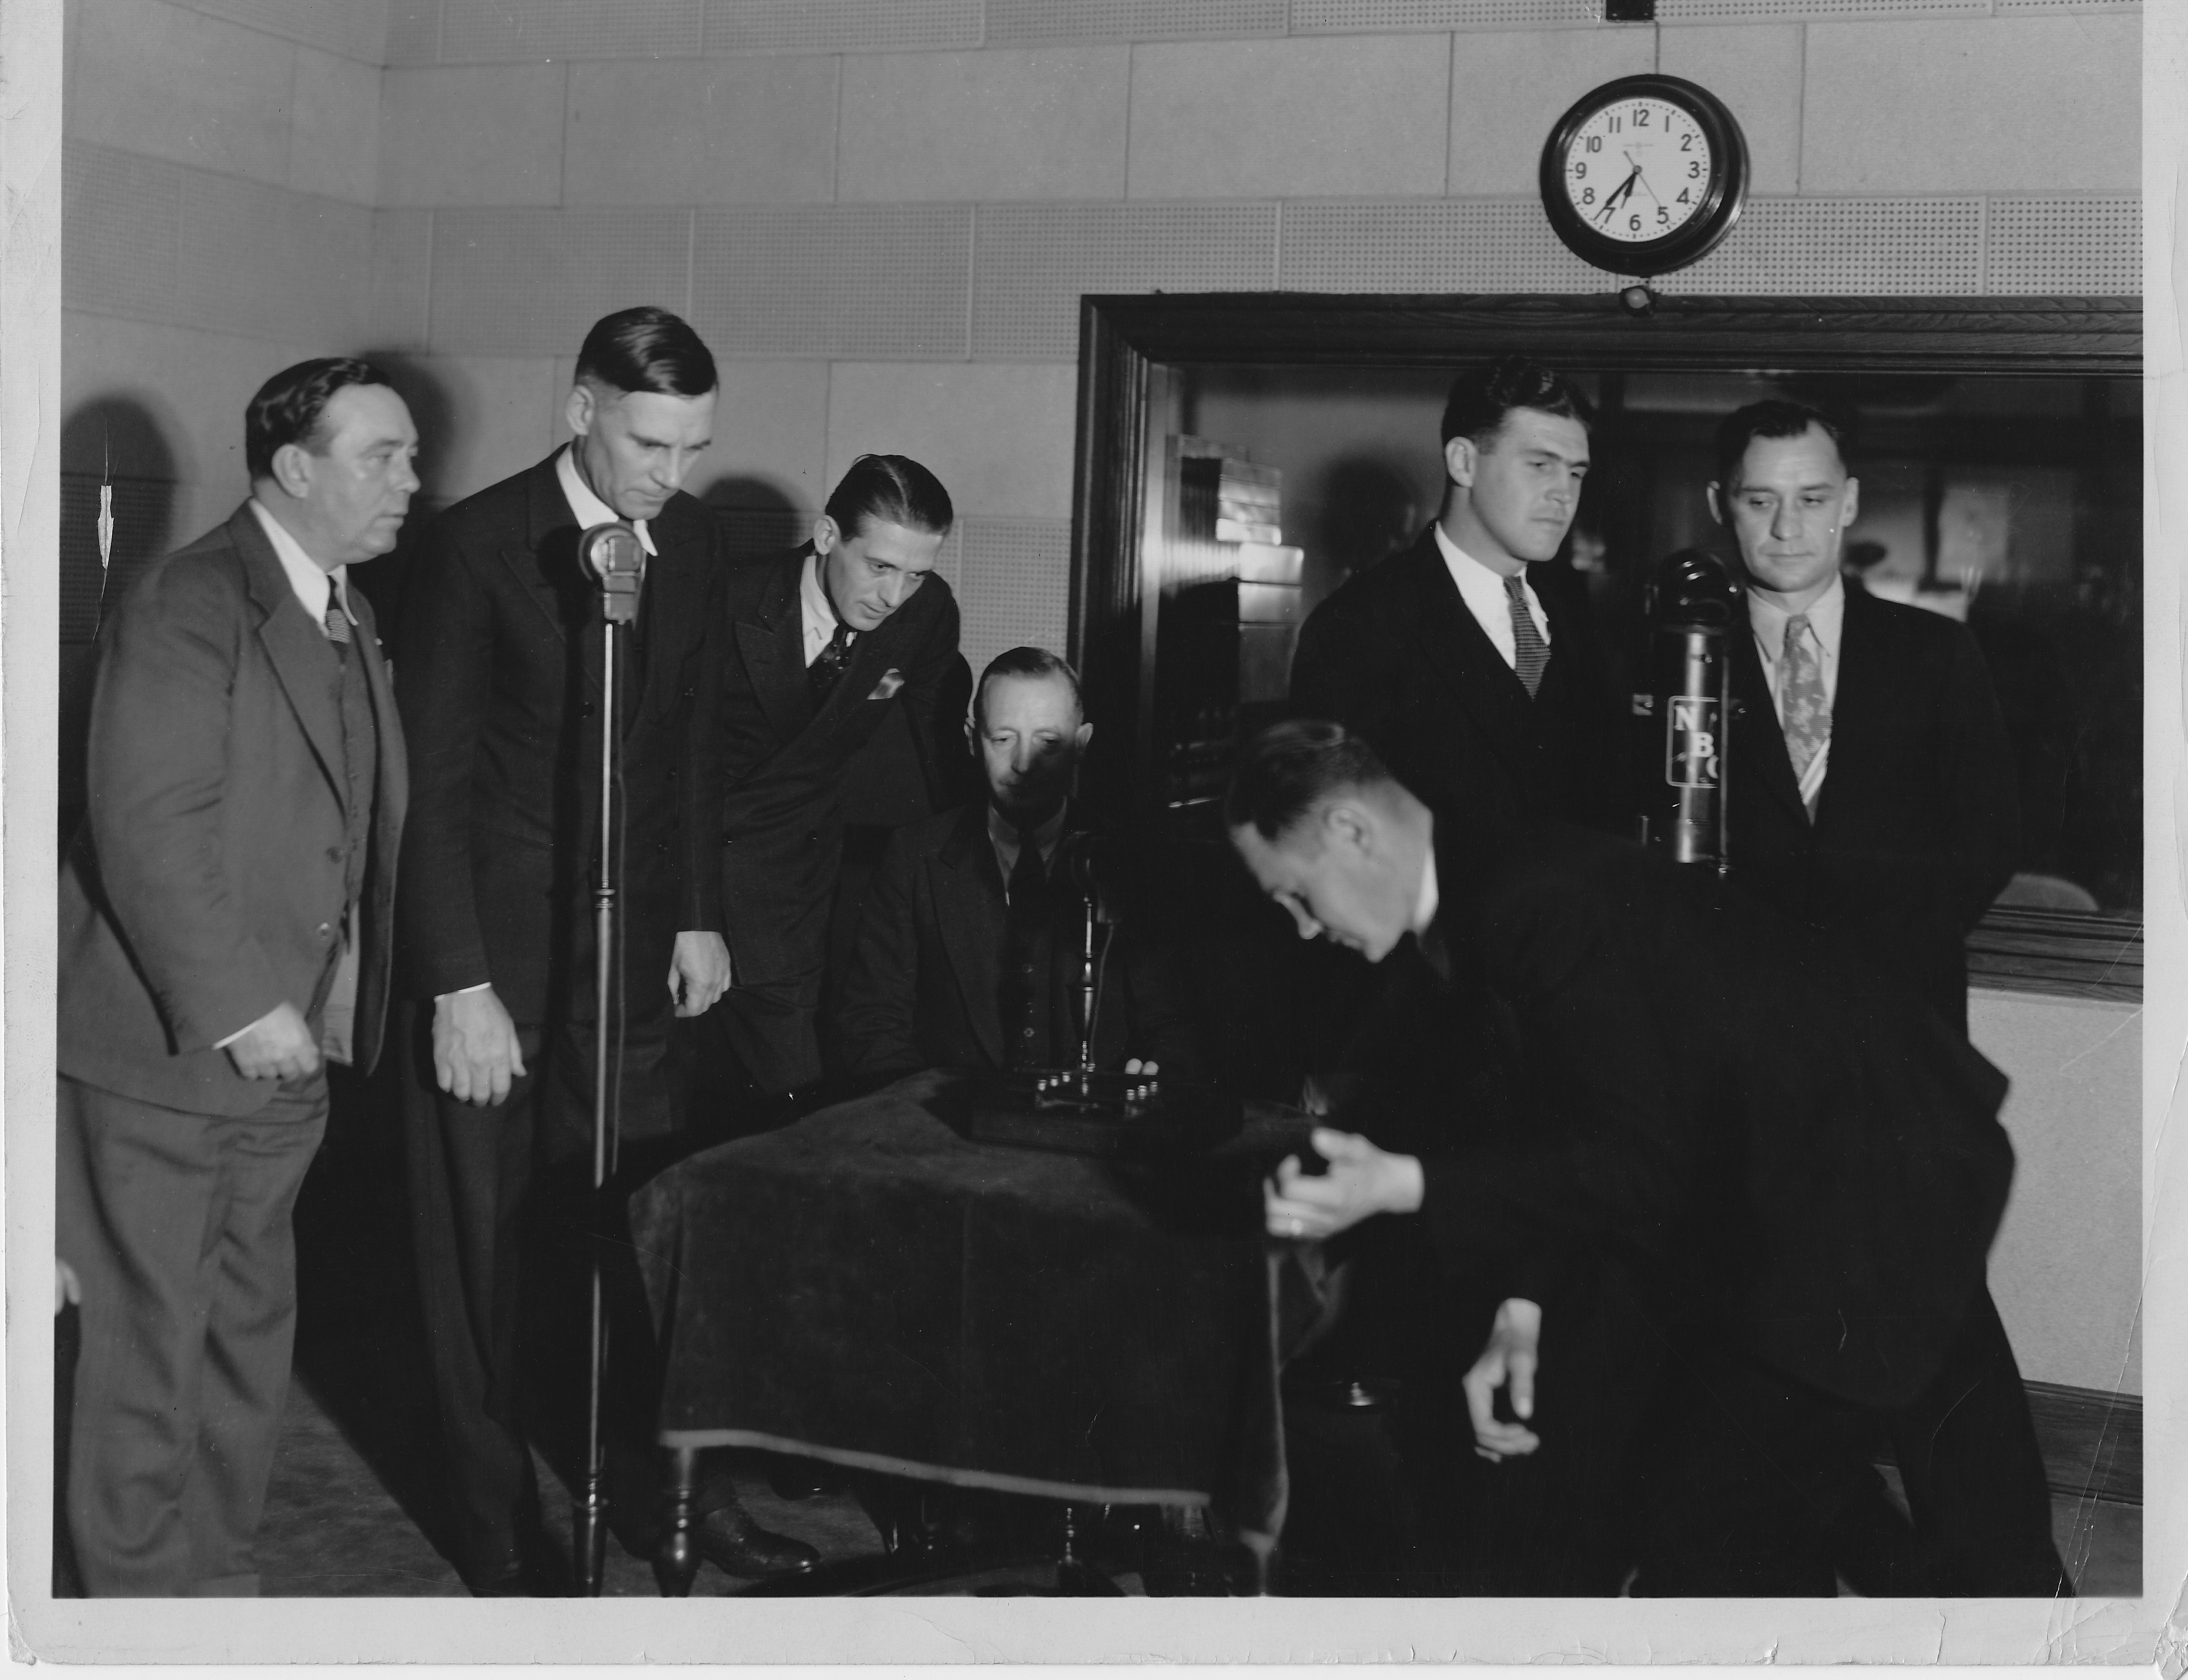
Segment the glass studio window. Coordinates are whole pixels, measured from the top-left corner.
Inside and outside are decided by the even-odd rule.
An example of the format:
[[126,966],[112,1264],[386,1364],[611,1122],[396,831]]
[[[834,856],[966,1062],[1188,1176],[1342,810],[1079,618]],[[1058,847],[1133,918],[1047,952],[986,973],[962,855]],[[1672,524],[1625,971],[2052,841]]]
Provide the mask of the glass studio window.
[[[1584,573],[1607,647],[1630,668],[1643,646],[1642,584],[1657,560],[1685,546],[1735,553],[1706,499],[1717,422],[1744,403],[1778,395],[1824,407],[1849,423],[1848,463],[1863,491],[1842,557],[1855,587],[1965,623],[1988,663],[2014,745],[2023,815],[2018,874],[1969,943],[1976,984],[2132,1001],[2140,989],[2142,451],[2140,301],[2127,298],[1655,298],[1637,315],[1614,296],[1342,296],[1237,294],[1084,300],[1073,636],[1101,715],[1131,717],[1131,729],[1108,726],[1109,792],[1145,814],[1177,807],[1227,776],[1228,753],[1269,707],[1299,621],[1346,577],[1401,550],[1440,510],[1445,482],[1437,431],[1448,382],[1459,368],[1516,350],[1574,375],[1598,403],[1593,472],[1560,563]],[[1206,589],[1196,503],[1213,497],[1211,517],[1263,545],[1266,576],[1235,571],[1236,706],[1177,706],[1171,604],[1185,589]]]

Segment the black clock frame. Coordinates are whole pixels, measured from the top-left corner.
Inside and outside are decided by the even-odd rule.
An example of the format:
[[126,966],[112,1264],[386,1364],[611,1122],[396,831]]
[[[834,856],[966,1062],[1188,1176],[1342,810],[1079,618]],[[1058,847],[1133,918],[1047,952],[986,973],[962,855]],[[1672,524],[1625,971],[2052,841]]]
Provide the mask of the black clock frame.
[[[1544,145],[1539,167],[1539,192],[1547,217],[1563,243],[1582,260],[1614,275],[1648,277],[1689,267],[1716,248],[1736,224],[1745,201],[1751,166],[1744,134],[1729,109],[1710,91],[1683,78],[1648,72],[1601,84],[1574,104],[1554,127]],[[1651,98],[1678,105],[1701,129],[1711,147],[1712,166],[1701,205],[1678,228],[1654,240],[1627,242],[1614,240],[1593,227],[1571,202],[1564,185],[1567,149],[1587,119],[1605,107],[1638,98]]]

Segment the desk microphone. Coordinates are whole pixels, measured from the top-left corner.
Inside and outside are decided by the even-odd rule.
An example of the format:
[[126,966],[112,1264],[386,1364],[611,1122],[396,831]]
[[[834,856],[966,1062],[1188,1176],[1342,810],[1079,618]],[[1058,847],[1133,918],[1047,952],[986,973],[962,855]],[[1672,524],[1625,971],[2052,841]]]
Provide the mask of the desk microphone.
[[602,587],[605,618],[611,623],[632,623],[637,619],[646,555],[634,530],[625,523],[612,521],[592,527],[584,532],[579,539],[579,560],[588,573],[599,580]]
[[1117,860],[1114,845],[1097,834],[1082,831],[1066,834],[1059,843],[1052,864],[1052,878],[1068,882],[1073,889],[1094,909],[1097,922],[1108,926],[1120,920],[1116,888]]

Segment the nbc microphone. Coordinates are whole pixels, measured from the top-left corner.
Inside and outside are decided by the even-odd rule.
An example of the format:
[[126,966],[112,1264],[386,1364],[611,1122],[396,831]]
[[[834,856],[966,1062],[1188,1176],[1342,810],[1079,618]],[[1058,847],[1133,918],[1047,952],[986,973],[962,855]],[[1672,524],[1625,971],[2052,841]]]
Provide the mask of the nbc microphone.
[[579,558],[586,571],[602,583],[604,616],[609,623],[633,623],[637,617],[646,554],[632,527],[620,522],[607,522],[588,528],[579,540]]
[[1731,714],[1729,637],[1745,624],[1741,595],[1721,561],[1706,551],[1689,548],[1661,561],[1646,589],[1646,612],[1651,628],[1644,690],[1633,695],[1635,716],[1644,719],[1640,782],[1642,838],[1679,862],[1713,865],[1721,875],[1726,868],[1726,728]]

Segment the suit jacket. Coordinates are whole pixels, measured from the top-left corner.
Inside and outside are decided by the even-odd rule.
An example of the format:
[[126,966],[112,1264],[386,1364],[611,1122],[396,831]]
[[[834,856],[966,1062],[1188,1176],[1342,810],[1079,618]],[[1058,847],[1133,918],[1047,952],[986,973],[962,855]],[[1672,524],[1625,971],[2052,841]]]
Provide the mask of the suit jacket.
[[[999,1000],[1008,933],[1005,884],[990,839],[984,802],[935,815],[895,832],[866,899],[856,953],[839,994],[839,1037],[851,1062],[848,1076],[865,1084],[929,1066],[1003,1068],[1007,1053]],[[1192,1078],[1201,1068],[1195,1037],[1161,957],[1129,905],[1114,925],[1114,944],[1102,962],[1094,1050],[1097,1067],[1114,1068],[1129,1057],[1157,1060],[1165,1072]],[[1058,921],[1057,961],[1069,963],[1075,1001],[1082,925],[1076,910]],[[1071,1027],[1059,1022],[1058,1059],[1064,1052]]]
[[[269,540],[246,503],[227,523],[150,567],[105,625],[90,727],[87,815],[61,867],[58,912],[59,1072],[105,1090],[186,1112],[240,1116],[271,1100],[277,1083],[243,1079],[216,1045],[285,1002],[311,1012],[341,936],[347,908],[348,797],[336,655],[297,600]],[[369,1069],[378,1056],[387,1005],[396,865],[408,786],[403,742],[369,603],[352,589],[359,657],[378,731],[377,770],[359,916],[359,980],[351,1050],[357,1066]]]
[[1515,821],[1552,816],[1613,827],[1626,819],[1616,720],[1606,668],[1576,574],[1545,565],[1528,573],[1549,622],[1553,656],[1532,700],[1464,604],[1429,527],[1407,551],[1351,578],[1312,612],[1302,629],[1292,671],[1290,703],[1294,715],[1333,719],[1369,740],[1402,781],[1433,808],[1447,827],[1494,828]]
[[817,975],[825,962],[827,913],[841,854],[843,827],[838,797],[843,770],[895,703],[904,708],[930,791],[939,795],[939,772],[933,759],[938,697],[956,654],[960,617],[947,583],[933,575],[883,623],[854,639],[849,663],[817,713],[811,701],[804,654],[799,581],[807,549],[730,569],[725,592],[719,742],[721,808],[720,888],[736,982],[742,987]]
[[1802,803],[1751,632],[1734,636],[1736,708],[1730,731],[1727,814],[1732,878],[1798,922],[1837,941],[1966,1030],[1965,938],[2011,876],[2019,843],[2015,764],[1999,705],[1974,638],[1952,619],[1847,590],[1828,767],[1813,822]]
[[[1435,1054],[1465,1076],[1462,1094],[1447,1100],[1452,1147],[1424,1147],[1425,1223],[1440,1254],[1467,1265],[1485,1248],[1525,1248],[1549,1237],[1604,1246],[1649,1283],[1667,1320],[1705,1321],[1782,1373],[1860,1405],[1902,1405],[1930,1379],[1978,1288],[2011,1176],[2012,1151],[1996,1120],[2005,1079],[1934,1017],[1879,998],[1774,912],[1629,843],[1554,826],[1531,832],[1502,860],[1470,877],[1439,867],[1442,899],[1435,930],[1452,972]],[[1465,1098],[1511,1105],[1496,1123],[1468,1112]]]
[[[405,587],[399,697],[415,774],[399,914],[408,984],[424,999],[488,981],[519,1023],[539,1024],[565,1011],[590,1012],[590,990],[571,972],[577,951],[589,950],[589,894],[597,848],[603,660],[599,589],[576,557],[579,531],[550,458],[449,508],[428,527]],[[720,930],[719,758],[713,748],[717,676],[716,633],[722,578],[714,523],[694,499],[679,493],[648,524],[658,553],[647,562],[636,641],[626,631],[617,660],[626,854],[621,901],[629,999],[662,1000],[676,933]]]

